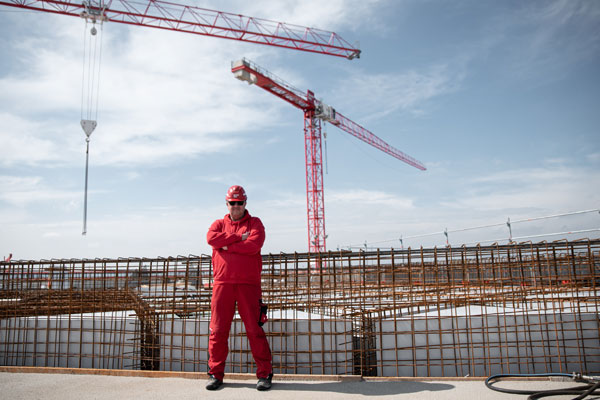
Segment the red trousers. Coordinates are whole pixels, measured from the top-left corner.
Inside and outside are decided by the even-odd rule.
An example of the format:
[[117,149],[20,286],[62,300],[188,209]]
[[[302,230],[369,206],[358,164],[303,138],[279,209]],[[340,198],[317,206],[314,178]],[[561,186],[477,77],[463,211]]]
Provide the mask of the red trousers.
[[272,372],[271,353],[264,330],[258,324],[260,313],[260,306],[261,290],[260,286],[243,284],[216,284],[213,288],[211,304],[211,312],[210,331],[208,348],[209,356],[209,373],[222,380],[224,375],[226,360],[228,353],[228,341],[231,324],[235,313],[236,302],[238,308],[238,312],[244,324],[246,333],[257,369],[256,376],[260,378],[265,378]]

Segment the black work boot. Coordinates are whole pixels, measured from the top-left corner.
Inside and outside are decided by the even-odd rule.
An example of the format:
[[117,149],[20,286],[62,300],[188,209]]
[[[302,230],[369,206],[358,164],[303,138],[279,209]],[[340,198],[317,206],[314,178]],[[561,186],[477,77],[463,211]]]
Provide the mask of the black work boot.
[[209,374],[209,379],[206,385],[206,389],[209,390],[216,390],[220,387],[222,386],[223,382],[222,380],[218,379],[213,375]]
[[271,372],[268,377],[264,378],[259,378],[256,388],[257,390],[261,391],[265,391],[271,389],[272,383],[272,379],[273,375]]

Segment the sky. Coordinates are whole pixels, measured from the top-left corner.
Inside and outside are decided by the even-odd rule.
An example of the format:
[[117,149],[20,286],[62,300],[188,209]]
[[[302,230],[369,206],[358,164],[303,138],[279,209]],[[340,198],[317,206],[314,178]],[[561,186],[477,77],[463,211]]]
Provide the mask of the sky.
[[211,254],[205,237],[210,224],[227,213],[224,197],[228,187],[237,183],[247,189],[249,213],[262,219],[267,237],[262,253],[307,252],[306,187],[302,112],[265,91],[234,79],[230,62],[246,57],[303,91],[310,89],[324,102],[427,167],[424,172],[387,155],[331,125],[324,124],[324,184],[327,248],[385,248],[506,243],[510,235],[520,241],[600,238],[600,2],[591,0],[523,1],[440,0],[222,1],[178,0],[190,5],[332,31],[362,50],[361,58],[355,60],[189,34],[111,23],[99,27],[102,48],[97,96],[97,127],[90,137],[87,218],[87,235],[83,235],[86,140],[79,122],[88,103],[82,100],[85,40],[90,28],[82,19],[0,6],[0,253],[20,260],[179,256]]

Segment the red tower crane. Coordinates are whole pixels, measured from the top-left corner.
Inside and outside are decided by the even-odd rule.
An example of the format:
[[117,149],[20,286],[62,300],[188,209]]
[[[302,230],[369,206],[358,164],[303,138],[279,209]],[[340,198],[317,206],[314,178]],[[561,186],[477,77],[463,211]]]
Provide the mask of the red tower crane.
[[304,125],[307,201],[308,235],[309,252],[326,252],[325,216],[324,207],[324,191],[322,167],[321,122],[325,121],[337,127],[384,152],[420,170],[426,169],[422,163],[393,147],[363,127],[340,114],[332,107],[316,99],[313,92],[309,90],[305,93],[282,80],[273,74],[246,59],[243,59],[232,63],[232,71],[237,79],[256,85],[295,106],[304,112]]
[[99,0],[84,1],[66,0],[0,0],[0,5],[86,18],[94,22],[101,22],[105,21],[163,29],[280,47],[353,59],[360,57],[360,49],[351,45],[337,34],[332,32],[258,18],[156,0]]
[[[274,21],[157,0],[29,0],[0,0],[0,5],[30,10],[80,17],[95,24],[109,21],[118,23],[156,28],[266,45],[353,59],[360,57],[360,49],[351,45],[337,34],[332,32]],[[81,124],[86,134],[89,152],[89,138],[96,125],[96,121],[82,118]],[[86,167],[83,235],[86,233],[87,205],[87,167],[88,159],[86,150]],[[91,35],[96,35],[95,25],[91,31]]]

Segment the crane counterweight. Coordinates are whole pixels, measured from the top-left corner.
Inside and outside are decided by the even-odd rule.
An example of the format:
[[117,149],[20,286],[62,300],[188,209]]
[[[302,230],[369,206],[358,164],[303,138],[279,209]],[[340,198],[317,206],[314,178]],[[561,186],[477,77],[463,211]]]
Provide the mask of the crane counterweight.
[[233,73],[235,77],[235,78],[239,79],[239,80],[247,82],[249,85],[257,83],[257,79],[256,75],[252,74],[245,70],[241,69]]

